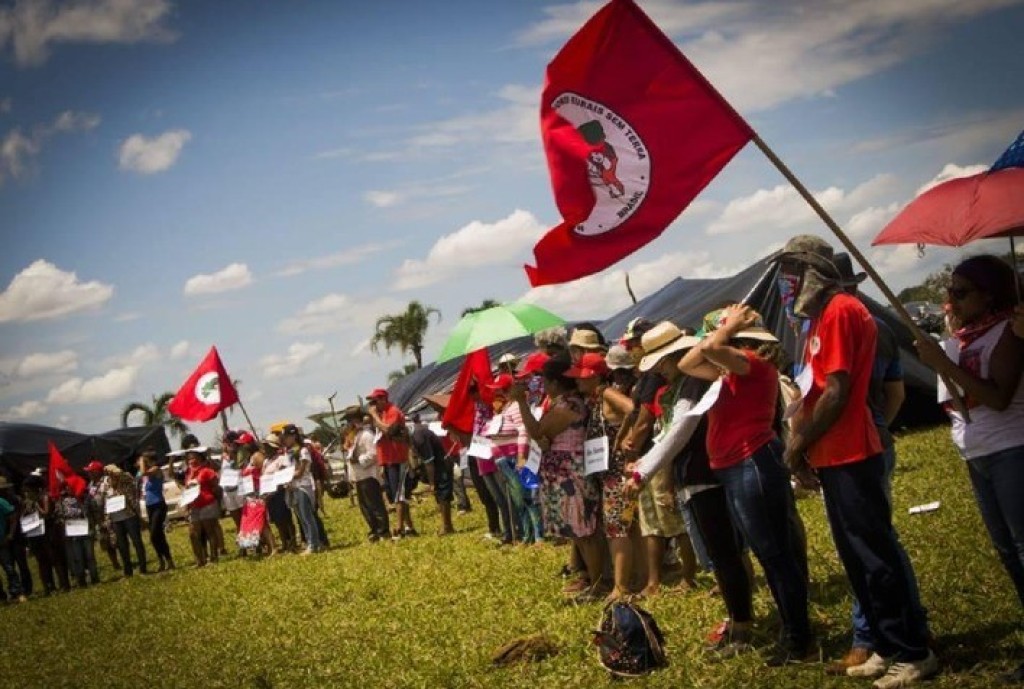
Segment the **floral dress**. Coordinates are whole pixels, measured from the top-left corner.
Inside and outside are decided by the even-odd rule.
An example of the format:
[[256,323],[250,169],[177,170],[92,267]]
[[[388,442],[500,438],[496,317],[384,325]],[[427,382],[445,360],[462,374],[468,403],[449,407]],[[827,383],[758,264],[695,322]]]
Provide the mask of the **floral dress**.
[[626,537],[635,515],[636,507],[636,500],[627,500],[624,493],[624,487],[628,479],[625,473],[625,462],[622,454],[614,449],[621,424],[608,422],[603,415],[603,393],[605,388],[601,387],[597,396],[590,404],[590,412],[586,436],[588,440],[604,436],[608,438],[609,447],[612,451],[609,460],[609,468],[599,477],[601,500],[605,535],[609,538],[619,538]]
[[541,483],[540,500],[544,524],[548,535],[555,537],[581,538],[593,535],[597,528],[600,505],[600,493],[596,482],[585,478],[584,471],[583,442],[586,436],[588,414],[585,404],[577,395],[567,395],[552,402],[551,409],[566,409],[578,416],[580,420],[571,424],[553,439],[549,449],[542,454],[539,471]]

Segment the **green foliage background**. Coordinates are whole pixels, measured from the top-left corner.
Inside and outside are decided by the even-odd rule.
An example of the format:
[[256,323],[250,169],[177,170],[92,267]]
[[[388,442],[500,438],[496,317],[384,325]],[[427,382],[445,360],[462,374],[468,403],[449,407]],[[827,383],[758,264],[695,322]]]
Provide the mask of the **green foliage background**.
[[[482,539],[484,519],[478,502],[472,514],[458,518],[455,537],[434,537],[438,521],[432,501],[426,497],[413,509],[422,538],[368,545],[359,513],[347,500],[329,501],[327,526],[334,547],[325,554],[303,558],[288,554],[265,560],[231,558],[201,570],[193,569],[184,527],[173,528],[170,538],[181,568],[174,572],[122,580],[103,562],[101,586],[0,608],[0,664],[5,686],[16,687],[511,687],[618,687],[598,665],[588,632],[598,624],[600,605],[568,606],[558,592],[563,584],[557,576],[568,550],[551,546],[499,548]],[[894,490],[896,524],[917,571],[944,669],[929,687],[989,687],[1021,658],[1020,607],[976,511],[963,464],[957,459],[944,428],[901,436]],[[635,684],[647,687],[870,687],[865,681],[825,676],[823,663],[768,670],[756,654],[720,662],[711,661],[699,652],[706,632],[725,615],[721,600],[709,596],[710,578],[702,575],[703,590],[671,593],[642,604],[652,611],[666,635],[670,666]],[[820,499],[810,497],[798,503],[809,532],[812,578],[812,616],[826,659],[840,655],[849,645],[849,603],[844,578],[830,539]],[[538,632],[549,634],[562,649],[556,657],[537,663],[496,670],[489,665],[490,653],[507,640]],[[760,575],[756,601],[759,642],[768,647],[777,629],[769,594]],[[943,504],[937,512],[908,516],[907,507],[937,499]],[[226,533],[233,536],[230,520],[223,520]]]

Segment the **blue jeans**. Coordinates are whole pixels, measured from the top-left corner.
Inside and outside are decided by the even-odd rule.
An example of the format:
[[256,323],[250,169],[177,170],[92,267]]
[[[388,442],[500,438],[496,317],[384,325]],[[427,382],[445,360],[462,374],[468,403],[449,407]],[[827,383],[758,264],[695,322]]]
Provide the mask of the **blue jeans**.
[[680,510],[683,517],[687,533],[689,537],[696,557],[701,569],[707,572],[714,572],[714,565],[709,555],[701,532],[695,522],[695,518],[689,503],[682,503],[680,500]]
[[782,462],[782,444],[774,439],[737,465],[714,471],[724,487],[730,512],[739,530],[761,564],[781,618],[785,643],[796,649],[802,649],[811,639],[808,611],[808,596],[807,581],[799,565],[798,538],[793,529],[790,514],[795,508],[789,473]]
[[924,622],[912,603],[912,570],[900,554],[901,549],[892,525],[890,504],[886,494],[886,475],[883,457],[880,453],[866,459],[842,465],[818,469],[827,515],[836,547],[856,599],[860,601],[873,635],[874,651],[885,657],[893,657],[896,662],[911,662],[924,659],[928,655]]
[[[919,588],[915,573],[905,550],[899,540],[898,535],[894,530],[898,551],[905,570],[909,578],[911,598],[909,602],[924,626],[922,632],[926,638],[928,634],[927,611],[921,602]],[[875,639],[860,601],[855,596],[852,611],[853,639],[852,646],[870,649],[874,649]],[[885,475],[885,491],[891,509],[891,483],[896,461],[895,447],[891,444],[891,436],[890,441],[887,445],[883,439],[883,464]]]
[[511,543],[514,539],[514,530],[512,522],[512,512],[510,508],[510,500],[505,489],[505,482],[501,470],[488,474],[480,476],[495,502],[499,514],[502,531],[502,542]]
[[307,540],[307,544],[308,548],[314,551],[320,550],[323,546],[320,535],[320,531],[317,525],[314,505],[312,497],[304,491],[297,488],[294,492],[294,506],[297,517],[301,523],[304,534]]
[[1014,585],[1019,599],[1024,607],[1024,499],[1024,445],[981,457],[968,460],[969,475],[981,515],[997,552]]
[[510,504],[511,520],[517,535],[521,540],[525,532],[523,526],[525,518],[527,520],[525,500],[525,490],[520,482],[518,473],[516,469],[516,457],[501,457],[496,463],[504,481],[504,488]]

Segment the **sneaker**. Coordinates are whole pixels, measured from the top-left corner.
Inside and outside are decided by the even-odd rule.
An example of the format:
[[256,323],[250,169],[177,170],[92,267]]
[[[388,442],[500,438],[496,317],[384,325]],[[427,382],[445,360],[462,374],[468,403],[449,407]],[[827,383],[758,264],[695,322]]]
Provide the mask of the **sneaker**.
[[316,551],[309,547],[305,548],[300,554],[300,556],[308,556],[314,554]]
[[[706,647],[707,652],[720,658],[731,658],[754,650],[752,643],[752,633],[749,628],[744,630],[733,628],[730,623],[725,633],[712,645]],[[723,623],[716,631],[728,623]]]
[[884,658],[879,653],[872,653],[862,664],[847,666],[845,674],[850,677],[855,677],[873,679],[883,676],[887,671],[892,663],[891,659]]
[[710,650],[720,644],[726,643],[731,629],[731,619],[725,618],[722,622],[711,630],[706,637],[706,647]]
[[853,646],[842,658],[829,664],[826,668],[826,673],[831,675],[840,676],[846,676],[848,668],[862,665],[868,661],[872,654],[870,649],[860,646]]
[[415,529],[410,527],[406,527],[403,532],[403,536],[410,537],[415,537],[419,535]]
[[930,649],[927,656],[922,660],[910,662],[896,662],[891,665],[885,675],[875,681],[872,686],[876,689],[898,689],[909,686],[919,681],[933,676],[939,672],[939,666],[937,657]]
[[795,645],[789,642],[779,642],[764,663],[769,667],[782,667],[787,665],[804,663],[805,662],[814,662],[818,660],[818,650],[812,640],[800,645]]

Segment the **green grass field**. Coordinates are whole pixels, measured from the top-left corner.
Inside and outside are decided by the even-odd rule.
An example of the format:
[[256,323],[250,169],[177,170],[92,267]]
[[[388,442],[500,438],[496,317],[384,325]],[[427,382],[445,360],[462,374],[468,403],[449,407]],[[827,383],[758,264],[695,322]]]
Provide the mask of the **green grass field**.
[[[433,536],[439,522],[431,500],[425,498],[413,510],[421,538],[373,545],[365,542],[363,521],[347,500],[329,501],[327,527],[334,547],[326,553],[308,558],[286,555],[265,560],[230,558],[215,566],[195,570],[184,527],[174,527],[170,538],[180,566],[176,572],[119,580],[104,562],[102,586],[0,608],[0,671],[7,687],[535,687],[605,686],[612,682],[598,663],[588,633],[599,621],[601,605],[577,607],[564,603],[558,574],[568,550],[551,546],[499,548],[485,540],[481,508],[457,520],[458,535],[445,538]],[[989,687],[1023,655],[1019,606],[976,511],[963,465],[954,454],[945,429],[909,433],[898,440],[899,462],[894,488],[896,523],[916,569],[942,661],[943,672],[926,687]],[[700,651],[706,631],[725,615],[721,600],[707,595],[710,579],[703,576],[704,590],[669,593],[646,603],[665,633],[670,666],[638,682],[650,687],[870,687],[864,681],[826,676],[822,663],[768,670],[756,654],[712,663]],[[844,577],[832,545],[819,498],[798,503],[808,529],[812,580],[812,614],[826,659],[842,653],[848,646],[849,604]],[[544,661],[499,669],[490,667],[490,652],[509,639],[543,631],[558,644],[561,653]],[[762,581],[755,598],[760,639],[767,647],[776,630],[770,597]],[[936,500],[943,504],[937,512],[910,516],[907,507]],[[233,537],[229,519],[223,520],[227,537]]]

